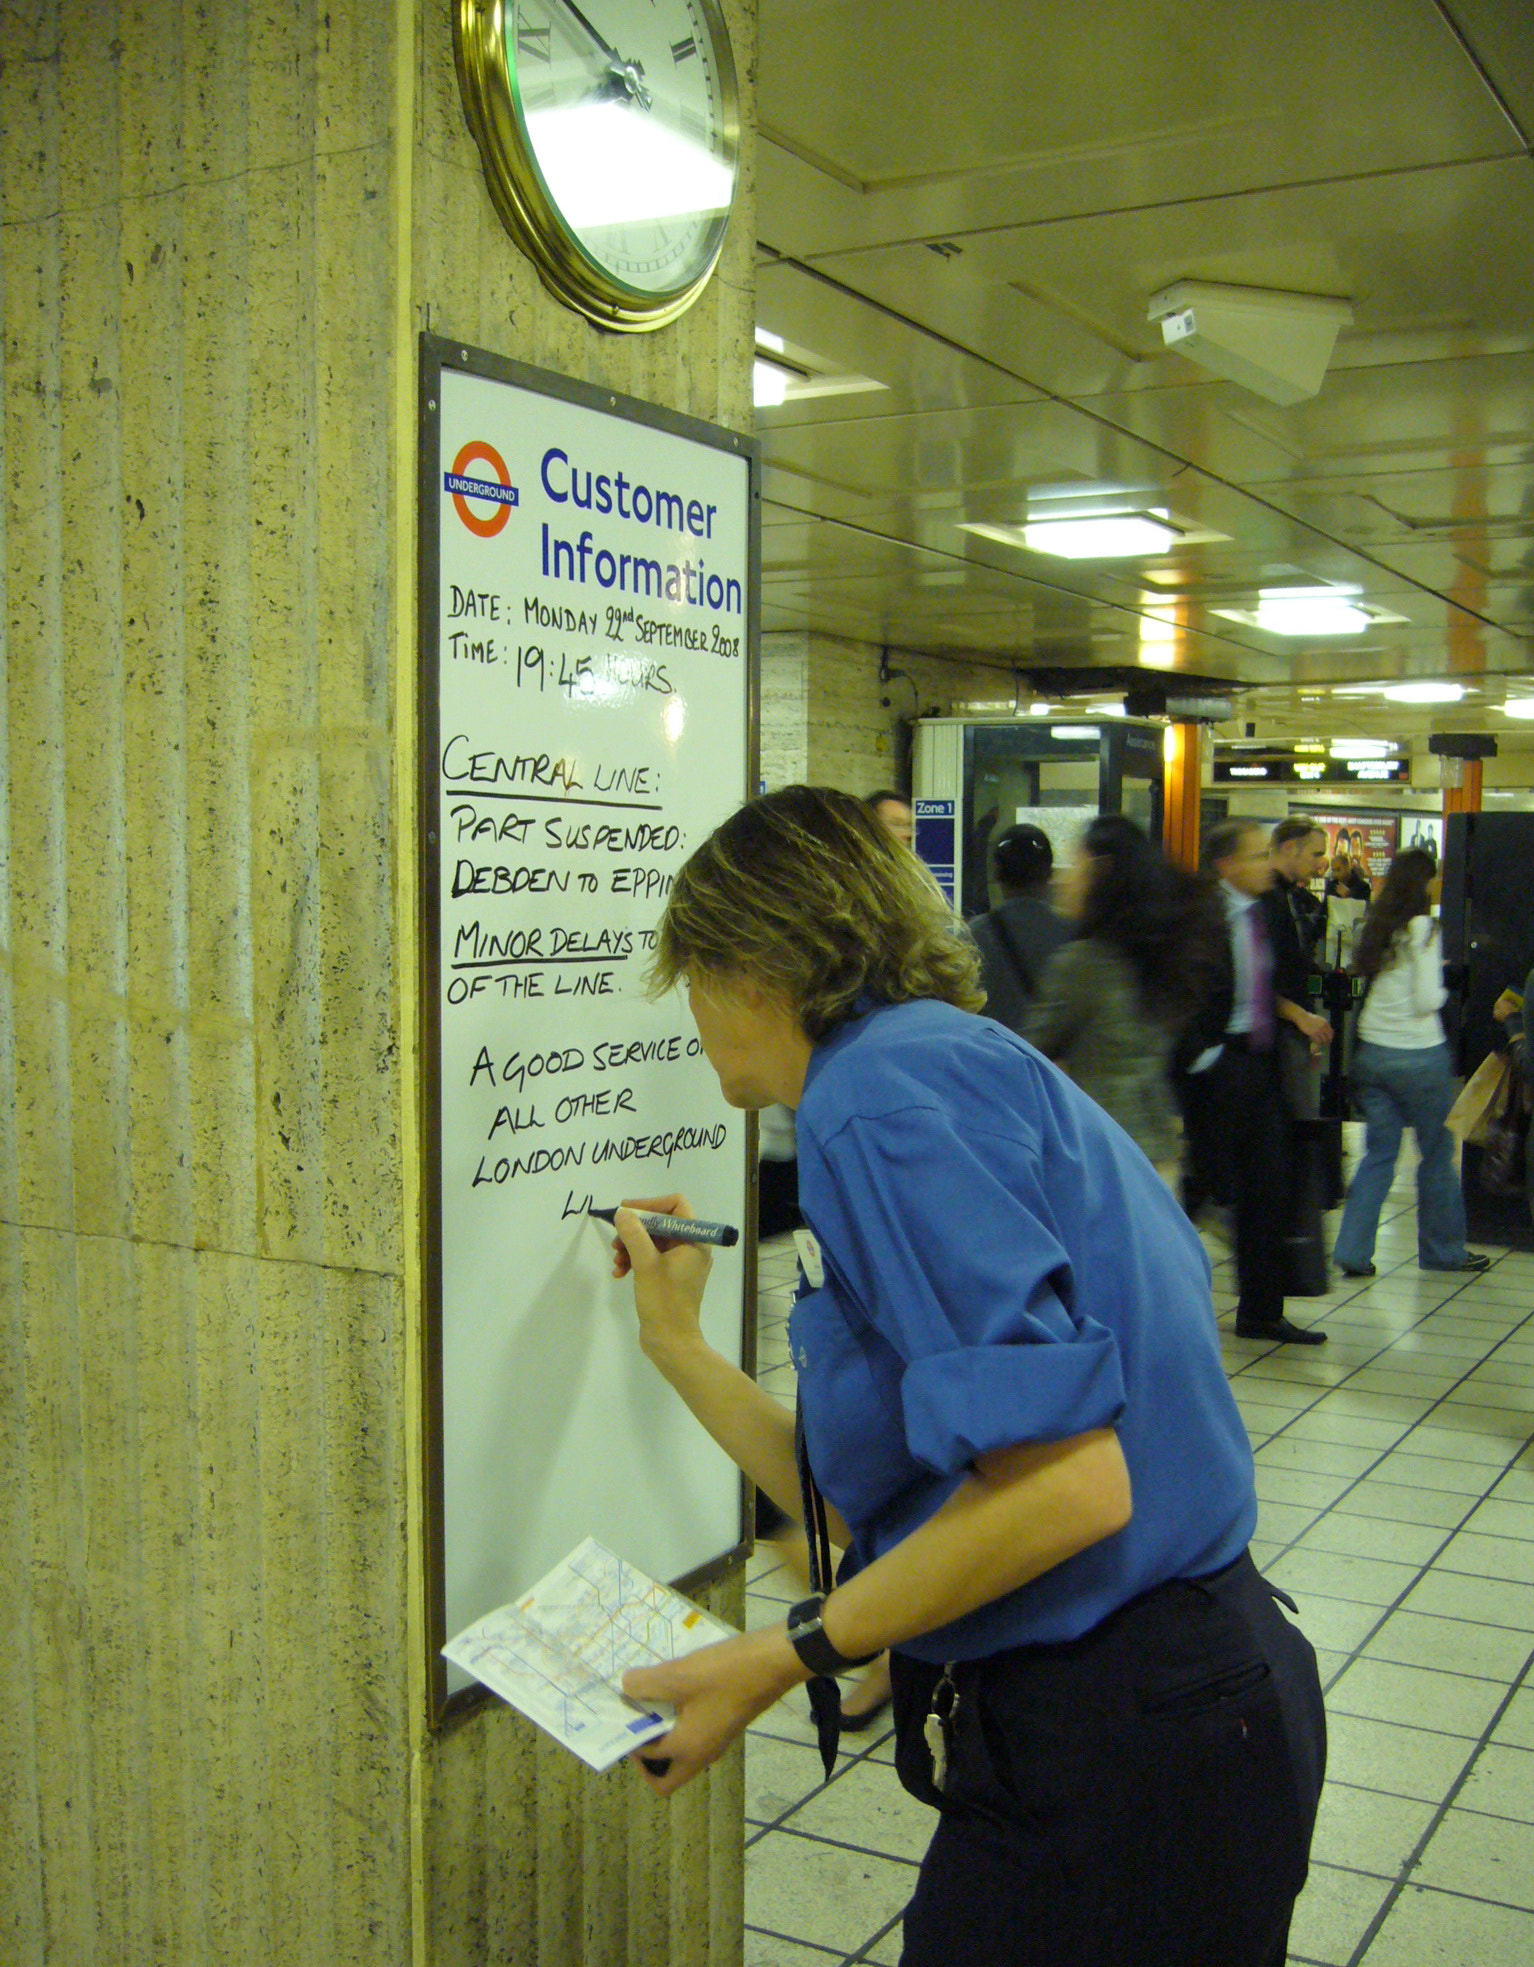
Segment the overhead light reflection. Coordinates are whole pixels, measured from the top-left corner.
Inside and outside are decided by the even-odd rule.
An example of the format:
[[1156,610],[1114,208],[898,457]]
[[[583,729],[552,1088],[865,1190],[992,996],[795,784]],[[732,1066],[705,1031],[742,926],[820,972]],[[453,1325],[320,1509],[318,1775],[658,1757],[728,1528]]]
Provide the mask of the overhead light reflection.
[[730,204],[734,181],[728,167],[711,152],[629,104],[609,101],[534,111],[527,116],[529,137],[552,196],[568,225],[580,232],[694,214],[724,212]]

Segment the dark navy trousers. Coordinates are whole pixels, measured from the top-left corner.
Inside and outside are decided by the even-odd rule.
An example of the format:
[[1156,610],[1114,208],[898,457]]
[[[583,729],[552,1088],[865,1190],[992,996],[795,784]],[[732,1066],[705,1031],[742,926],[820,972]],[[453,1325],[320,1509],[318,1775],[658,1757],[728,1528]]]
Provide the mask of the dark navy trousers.
[[952,1670],[957,1695],[944,1789],[937,1793],[923,1727],[942,1669],[897,1654],[893,1657],[898,1770],[905,1787],[941,1811],[904,1923],[904,1967],[1283,1967],[1292,1905],[1303,1884],[1325,1762],[1325,1719],[1314,1653],[1247,1556],[1208,1579],[1169,1583],[1133,1601],[1088,1634],[1068,1644],[1021,1648]]

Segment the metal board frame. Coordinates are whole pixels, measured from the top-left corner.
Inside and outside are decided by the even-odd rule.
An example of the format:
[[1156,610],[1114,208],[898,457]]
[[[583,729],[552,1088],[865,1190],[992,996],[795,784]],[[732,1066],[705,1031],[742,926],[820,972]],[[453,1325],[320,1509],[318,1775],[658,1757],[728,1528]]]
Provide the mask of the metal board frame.
[[[422,1315],[421,1325],[423,1549],[425,1672],[429,1727],[438,1730],[497,1698],[479,1686],[448,1695],[441,1646],[446,1642],[445,1587],[442,1325],[440,1006],[440,847],[436,832],[439,729],[437,600],[440,578],[440,377],[449,369],[548,396],[740,456],[748,465],[747,561],[744,617],[747,713],[742,800],[757,793],[760,767],[760,641],[761,467],[758,441],[678,412],[423,331],[419,346],[418,419],[418,517],[417,828],[419,1099]],[[756,1115],[747,1114],[741,1322],[743,1366],[754,1375],[756,1358],[758,1180]],[[739,1535],[734,1545],[672,1583],[684,1593],[695,1593],[745,1559],[752,1546],[752,1485],[740,1477]]]

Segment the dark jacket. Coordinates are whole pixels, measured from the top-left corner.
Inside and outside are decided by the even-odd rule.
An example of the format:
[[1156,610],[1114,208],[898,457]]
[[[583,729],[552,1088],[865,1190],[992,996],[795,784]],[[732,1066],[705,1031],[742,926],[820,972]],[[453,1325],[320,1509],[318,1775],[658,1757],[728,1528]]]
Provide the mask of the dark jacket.
[[981,956],[982,983],[987,995],[986,1014],[1023,1036],[1026,1014],[1051,955],[1070,938],[1071,928],[1047,903],[1032,896],[1016,896],[1002,903],[1000,907],[971,921],[969,927]]
[[1325,921],[1322,904],[1306,889],[1276,873],[1272,885],[1260,899],[1273,956],[1273,993],[1303,1008],[1307,1002],[1308,980],[1313,968],[1313,952]]

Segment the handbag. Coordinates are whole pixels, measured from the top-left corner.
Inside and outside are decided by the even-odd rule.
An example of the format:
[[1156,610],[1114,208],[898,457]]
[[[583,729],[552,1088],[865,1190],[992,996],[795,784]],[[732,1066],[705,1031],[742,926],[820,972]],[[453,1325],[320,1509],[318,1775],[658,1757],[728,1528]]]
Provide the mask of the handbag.
[[1525,1162],[1530,1124],[1530,1103],[1527,1085],[1512,1056],[1503,1054],[1508,1066],[1501,1092],[1481,1125],[1482,1152],[1479,1173],[1482,1188],[1493,1195],[1518,1195],[1525,1187]]
[[1514,1059],[1506,1052],[1492,1052],[1485,1057],[1465,1084],[1446,1117],[1445,1127],[1464,1143],[1473,1146],[1485,1146],[1485,1128],[1506,1103],[1509,1088],[1517,1075]]

